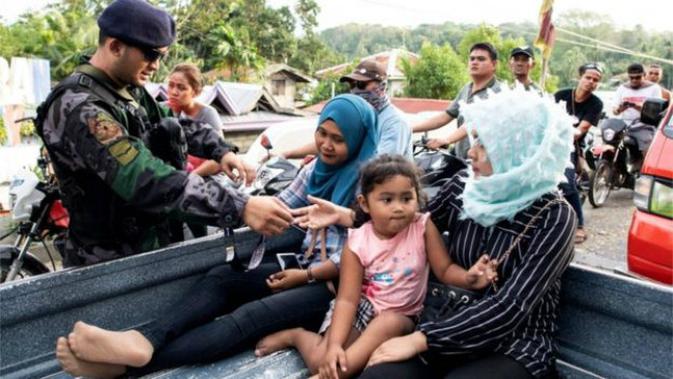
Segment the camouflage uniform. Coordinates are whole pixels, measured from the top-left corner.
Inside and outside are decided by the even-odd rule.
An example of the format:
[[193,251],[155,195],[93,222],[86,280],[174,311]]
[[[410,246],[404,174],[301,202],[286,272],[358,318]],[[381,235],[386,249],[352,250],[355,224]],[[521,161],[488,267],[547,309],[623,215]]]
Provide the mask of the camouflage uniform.
[[[69,234],[65,249],[64,266],[86,265],[138,253],[159,247],[157,225],[161,225],[167,216],[176,216],[228,227],[240,224],[247,197],[216,182],[178,170],[157,157],[149,149],[152,133],[166,114],[143,88],[117,88],[106,74],[86,63],[56,87],[42,109],[38,111],[38,130],[50,154],[66,206],[70,214]],[[219,161],[223,155],[232,149],[208,125],[182,121],[182,127],[190,154]]]

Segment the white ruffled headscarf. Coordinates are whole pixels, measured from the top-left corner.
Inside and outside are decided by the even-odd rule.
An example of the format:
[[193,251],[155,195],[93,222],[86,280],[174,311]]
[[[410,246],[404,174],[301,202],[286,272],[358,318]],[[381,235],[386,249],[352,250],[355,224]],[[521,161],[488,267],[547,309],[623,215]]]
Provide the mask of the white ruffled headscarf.
[[490,226],[505,219],[510,220],[519,212],[529,206],[542,195],[556,190],[559,183],[565,179],[563,170],[570,165],[570,156],[573,145],[573,134],[572,121],[563,104],[556,104],[550,96],[543,96],[533,91],[526,91],[521,85],[511,90],[505,89],[498,93],[489,93],[488,99],[478,100],[470,104],[460,104],[461,112],[468,130],[468,136],[472,139],[472,131],[476,130],[479,139],[486,151],[494,172],[491,176],[475,178],[472,168],[468,167],[468,176],[465,180],[466,185],[462,195],[463,211],[461,218],[469,218],[484,226]]

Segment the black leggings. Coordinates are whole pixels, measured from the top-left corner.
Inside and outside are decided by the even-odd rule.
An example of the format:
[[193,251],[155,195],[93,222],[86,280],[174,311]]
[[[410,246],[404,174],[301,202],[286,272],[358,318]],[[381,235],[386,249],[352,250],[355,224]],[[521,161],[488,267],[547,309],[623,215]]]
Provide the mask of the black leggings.
[[533,377],[520,363],[502,354],[493,353],[476,359],[456,358],[448,357],[439,364],[426,365],[418,357],[406,361],[382,364],[373,366],[365,370],[359,378],[364,379],[389,379],[402,378],[406,379],[417,378],[472,379],[532,379]]
[[317,330],[334,296],[323,282],[312,283],[273,293],[265,283],[268,276],[281,270],[277,263],[264,263],[250,272],[238,272],[225,265],[213,268],[179,301],[167,309],[154,321],[138,330],[154,345],[155,352],[150,363],[146,367],[128,369],[128,377],[136,377],[165,368],[191,364],[214,362],[244,349],[249,348],[266,335],[288,328],[301,327]]

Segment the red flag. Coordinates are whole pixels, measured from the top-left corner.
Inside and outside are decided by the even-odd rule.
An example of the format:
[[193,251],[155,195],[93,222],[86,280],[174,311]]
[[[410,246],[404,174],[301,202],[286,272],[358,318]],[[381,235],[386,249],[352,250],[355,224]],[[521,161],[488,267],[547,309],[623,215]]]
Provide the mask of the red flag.
[[553,0],[544,0],[540,10],[540,30],[536,40],[535,41],[535,46],[541,49],[544,59],[549,59],[555,38],[555,29],[552,20]]

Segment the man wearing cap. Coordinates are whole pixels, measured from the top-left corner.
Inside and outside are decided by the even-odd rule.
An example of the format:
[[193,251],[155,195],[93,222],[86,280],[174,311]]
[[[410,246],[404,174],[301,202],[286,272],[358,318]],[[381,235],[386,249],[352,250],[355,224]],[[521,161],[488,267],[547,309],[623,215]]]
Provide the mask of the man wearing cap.
[[509,65],[511,71],[515,78],[515,85],[518,81],[527,91],[531,90],[539,93],[543,93],[542,89],[533,82],[529,75],[535,64],[533,49],[529,46],[521,46],[513,49],[510,54]]
[[288,226],[292,218],[287,208],[273,198],[249,197],[210,181],[174,168],[153,153],[154,148],[163,148],[180,140],[161,140],[160,133],[173,133],[185,140],[190,153],[220,162],[225,172],[239,171],[237,177],[250,181],[252,177],[232,148],[209,127],[186,122],[177,125],[174,119],[165,118],[163,111],[142,86],[158,68],[160,61],[175,38],[175,22],[168,13],[142,0],[116,0],[104,10],[98,20],[100,29],[99,44],[94,55],[54,88],[47,99],[38,109],[37,128],[51,157],[64,201],[70,215],[70,224],[65,249],[64,266],[87,265],[138,253],[159,247],[160,226],[168,216],[188,217],[224,227],[232,227],[245,222],[255,229],[266,234],[278,233]]
[[460,115],[460,102],[471,103],[475,97],[482,99],[487,97],[489,89],[496,92],[500,92],[501,84],[495,76],[497,64],[497,52],[494,46],[489,43],[483,42],[472,45],[470,49],[468,67],[472,81],[463,87],[446,111],[413,126],[414,133],[437,129],[457,119],[457,129],[453,130],[446,138],[432,139],[427,143],[427,147],[435,149],[445,145],[456,143],[455,150],[456,155],[463,159],[467,159],[467,152],[470,147],[466,129],[463,125],[463,119]]
[[[377,110],[377,122],[380,132],[380,140],[378,146],[377,154],[397,154],[405,156],[409,160],[413,160],[411,134],[411,128],[402,116],[400,112],[391,102],[386,92],[387,82],[386,66],[374,60],[363,60],[351,73],[340,78],[340,82],[347,82],[350,87],[350,92],[363,98]],[[280,154],[287,159],[298,159],[310,154],[317,154],[315,143],[311,143],[282,153]]]
[[579,71],[580,78],[576,87],[560,90],[554,94],[556,102],[565,102],[566,111],[573,117],[575,130],[574,134],[576,149],[571,155],[571,162],[574,166],[566,169],[565,174],[567,181],[559,185],[566,199],[574,209],[578,219],[578,225],[575,235],[575,243],[582,243],[587,239],[588,235],[585,228],[581,200],[576,184],[576,174],[578,163],[578,158],[582,155],[578,151],[586,134],[592,126],[597,126],[603,109],[603,103],[597,96],[593,94],[601,80],[603,71],[600,66],[594,63],[590,63],[580,66]]

